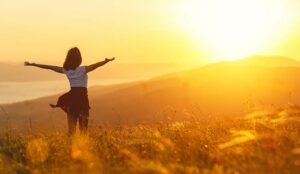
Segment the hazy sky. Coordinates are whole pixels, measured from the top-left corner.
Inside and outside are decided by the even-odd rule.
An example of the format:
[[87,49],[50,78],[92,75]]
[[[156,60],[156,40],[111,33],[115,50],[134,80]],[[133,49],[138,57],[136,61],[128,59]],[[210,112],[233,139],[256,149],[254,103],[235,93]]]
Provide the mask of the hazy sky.
[[300,51],[299,47],[300,41],[300,2],[295,0],[159,0],[52,0],[0,0],[0,61],[8,61],[21,62],[25,60],[31,60],[37,62],[47,62],[62,63],[67,50],[71,47],[78,46],[81,50],[85,63],[90,63],[105,57],[116,56],[120,62],[127,63],[154,62],[204,63],[247,54],[266,54],[283,55],[300,59]]

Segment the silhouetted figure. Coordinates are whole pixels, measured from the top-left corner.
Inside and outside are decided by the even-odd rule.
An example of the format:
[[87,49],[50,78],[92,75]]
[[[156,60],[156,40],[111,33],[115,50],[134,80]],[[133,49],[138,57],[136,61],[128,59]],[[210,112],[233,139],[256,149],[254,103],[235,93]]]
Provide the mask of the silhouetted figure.
[[24,62],[24,66],[33,66],[41,68],[46,69],[52,70],[59,73],[64,73],[67,77],[69,81],[71,89],[70,91],[66,93],[59,97],[56,105],[51,104],[49,105],[53,108],[59,107],[64,110],[67,114],[68,118],[68,133],[71,137],[76,131],[77,120],[79,120],[79,128],[81,133],[86,133],[88,127],[89,113],[90,108],[89,104],[87,86],[87,82],[88,78],[87,73],[92,71],[101,66],[109,62],[114,60],[116,58],[110,58],[112,59],[107,58],[103,61],[87,66],[80,66],[82,62],[81,54],[78,48],[74,47],[69,50],[66,57],[63,67],[48,65],[37,64],[35,63]]

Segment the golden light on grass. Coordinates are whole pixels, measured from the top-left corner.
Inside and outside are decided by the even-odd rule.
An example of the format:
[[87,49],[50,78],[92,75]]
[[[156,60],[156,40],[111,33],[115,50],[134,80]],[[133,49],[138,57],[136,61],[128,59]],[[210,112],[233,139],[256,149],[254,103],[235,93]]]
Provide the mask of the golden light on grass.
[[292,153],[298,155],[300,155],[300,148],[296,148],[292,150]]
[[172,149],[176,146],[175,145],[168,137],[162,136],[160,132],[156,130],[156,131],[153,132],[154,138],[155,139],[154,144],[155,145],[161,150],[163,151],[167,148],[168,149]]
[[132,160],[130,161],[135,161],[139,160],[138,156],[134,153],[127,149],[121,149],[120,152],[121,157],[122,155],[122,160],[125,161]]
[[182,7],[183,11],[180,15],[182,22],[178,25],[181,25],[184,31],[191,35],[194,40],[199,40],[201,48],[205,47],[209,51],[213,53],[217,53],[222,56],[218,60],[231,60],[241,58],[250,54],[255,54],[264,49],[269,49],[273,47],[278,37],[292,31],[287,31],[288,26],[295,22],[291,14],[296,10],[292,8],[291,2],[276,0],[211,0],[207,1],[201,0],[190,0],[183,2]]
[[153,174],[151,173],[164,174],[170,174],[169,170],[162,164],[161,163],[157,161],[145,160],[138,161],[136,165],[140,167],[132,169],[132,173],[143,173],[148,174],[146,173]]
[[[139,125],[139,127],[128,127],[120,129],[108,128],[102,128],[96,131],[91,132],[89,137],[76,135],[71,142],[67,136],[50,135],[41,140],[34,140],[25,144],[21,143],[27,141],[29,137],[9,137],[9,139],[0,136],[0,141],[6,143],[0,143],[1,150],[0,157],[0,173],[50,173],[153,173],[169,174],[176,173],[263,173],[266,171],[273,173],[284,173],[285,171],[296,174],[299,170],[300,162],[299,158],[300,150],[299,133],[297,124],[291,123],[284,125],[280,125],[271,130],[250,125],[247,120],[242,119],[226,120],[215,118],[210,125],[199,122],[184,122],[184,128],[174,130],[165,125],[162,127],[150,127]],[[42,164],[29,162],[22,159],[25,155],[23,150],[11,150],[16,147],[25,148],[36,151],[31,151],[31,155],[36,155],[45,151],[41,150],[45,141],[48,142],[50,150],[47,162]],[[163,150],[157,147],[155,143],[159,143],[163,146]],[[224,133],[225,130],[236,130],[228,133]],[[256,170],[250,170],[254,165]],[[268,125],[270,120],[266,119]],[[179,122],[174,125],[181,125]],[[255,117],[257,119],[264,116]],[[276,116],[279,112],[273,114]]]
[[79,160],[86,161],[90,159],[91,155],[90,149],[91,147],[91,143],[88,136],[85,136],[77,135],[73,137],[72,141],[71,158],[73,160]]
[[255,140],[256,138],[254,134],[248,131],[242,130],[240,131],[234,131],[230,132],[232,133],[234,137],[233,139],[229,141],[218,145],[218,146],[220,149],[224,149],[237,145],[248,142],[252,140]]
[[182,122],[177,121],[177,122],[170,123],[168,126],[169,129],[173,131],[179,131],[184,129],[185,127],[184,123]]
[[17,164],[15,164],[17,163],[7,158],[5,155],[1,154],[0,155],[0,173],[15,173]]
[[300,112],[298,108],[289,108],[275,112],[261,111],[256,111],[249,114],[245,116],[245,119],[249,121],[255,122],[263,125],[266,127],[273,129],[274,129],[274,126],[279,125],[287,125],[290,123],[296,124],[300,123]]
[[272,113],[264,110],[262,111],[255,111],[250,113],[245,116],[245,119],[247,120],[251,120],[255,119],[254,120],[258,119],[262,119],[267,117],[271,115],[272,115]]
[[47,159],[49,151],[49,146],[47,142],[42,139],[33,139],[35,140],[31,140],[27,145],[26,150],[26,156],[29,161],[35,164],[41,163],[45,161]]
[[283,124],[292,123],[300,123],[300,113],[298,109],[287,109],[282,111],[277,114],[277,118],[274,118],[272,121],[271,119],[271,123]]
[[102,169],[101,163],[99,159],[95,153],[93,152],[94,144],[92,140],[86,135],[81,135],[79,134],[72,137],[72,141],[71,154],[70,153],[71,160],[75,161],[79,161],[84,163],[87,168],[86,170],[90,171],[88,172],[96,171],[100,172]]

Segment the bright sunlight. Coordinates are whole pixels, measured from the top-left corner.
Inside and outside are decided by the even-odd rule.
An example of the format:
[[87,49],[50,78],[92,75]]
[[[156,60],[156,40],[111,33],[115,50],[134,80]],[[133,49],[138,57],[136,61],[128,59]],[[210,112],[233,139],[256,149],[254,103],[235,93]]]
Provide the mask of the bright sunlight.
[[251,54],[255,54],[261,50],[271,48],[274,44],[276,39],[286,32],[285,30],[291,22],[291,18],[287,12],[291,10],[290,5],[287,1],[273,0],[229,0],[225,1],[221,0],[211,0],[207,1],[201,0],[192,0],[184,2],[182,13],[180,13],[181,22],[180,24],[185,32],[187,32],[192,38],[196,39],[196,42],[201,42],[201,48],[204,48],[210,52],[218,55],[217,60],[215,61],[226,60],[234,60]]

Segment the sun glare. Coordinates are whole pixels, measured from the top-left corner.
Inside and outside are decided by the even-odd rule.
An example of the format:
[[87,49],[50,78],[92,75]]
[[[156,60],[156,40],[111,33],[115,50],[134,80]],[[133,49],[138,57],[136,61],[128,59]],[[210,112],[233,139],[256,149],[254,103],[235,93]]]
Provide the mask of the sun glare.
[[191,0],[184,3],[182,13],[180,14],[181,22],[180,24],[184,31],[190,34],[192,38],[196,39],[200,46],[207,51],[212,54],[219,57],[217,61],[224,60],[234,60],[250,54],[255,54],[262,49],[267,49],[272,46],[276,37],[278,38],[279,34],[281,34],[289,21],[287,15],[286,10],[289,10],[284,2],[279,0],[211,0],[207,1],[201,0]]

